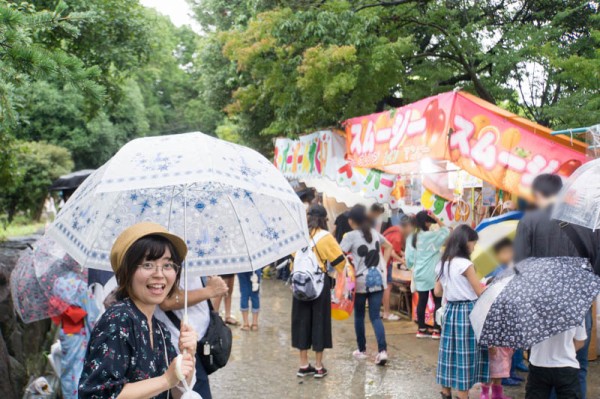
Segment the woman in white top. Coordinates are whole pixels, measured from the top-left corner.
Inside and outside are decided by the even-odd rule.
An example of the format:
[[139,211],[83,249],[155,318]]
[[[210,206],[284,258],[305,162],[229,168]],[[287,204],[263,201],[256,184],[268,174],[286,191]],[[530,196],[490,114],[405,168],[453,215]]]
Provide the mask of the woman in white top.
[[435,294],[439,296],[444,295],[448,302],[446,307],[439,350],[437,374],[437,383],[442,386],[442,398],[447,399],[452,398],[452,390],[454,390],[454,396],[461,399],[467,399],[469,389],[478,382],[487,383],[489,379],[489,369],[487,348],[479,347],[472,327],[469,318],[475,302],[484,289],[480,283],[470,258],[471,254],[478,239],[478,234],[470,227],[466,225],[460,225],[450,234],[440,262],[436,267],[436,271],[438,278],[435,288]]

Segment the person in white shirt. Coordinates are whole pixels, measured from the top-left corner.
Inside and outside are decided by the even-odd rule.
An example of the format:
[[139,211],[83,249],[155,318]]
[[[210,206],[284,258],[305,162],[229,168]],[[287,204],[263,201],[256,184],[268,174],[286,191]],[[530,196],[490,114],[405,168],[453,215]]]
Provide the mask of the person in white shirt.
[[[190,277],[188,283],[188,317],[189,323],[197,332],[199,340],[203,338],[208,328],[210,320],[210,310],[207,301],[213,298],[225,295],[228,291],[228,286],[221,277],[209,277],[205,287],[200,276]],[[180,323],[183,318],[184,297],[183,284],[183,280],[175,294],[165,300],[156,311],[155,317],[164,323],[167,327],[174,343],[179,342],[179,327],[175,323]],[[196,382],[193,388],[194,391],[200,394],[203,399],[212,399],[208,376],[202,365],[197,352],[196,354]]]
[[575,353],[584,346],[587,336],[585,326],[582,322],[582,325],[551,337],[535,345],[531,348],[529,360],[530,368],[526,389],[526,399],[548,399],[554,388],[557,399],[578,399],[582,397],[580,382],[578,376],[580,366]]
[[[447,301],[442,328],[441,343],[440,341],[436,379],[437,383],[442,387],[441,395],[443,399],[468,399],[468,391],[477,383],[487,384],[489,380],[488,350],[478,345],[469,317],[476,301],[484,290],[478,278],[470,258],[479,236],[469,225],[460,225],[450,234],[440,261],[436,267],[437,280],[435,286],[435,294],[439,297],[444,296]],[[481,397],[486,398],[485,391]]]

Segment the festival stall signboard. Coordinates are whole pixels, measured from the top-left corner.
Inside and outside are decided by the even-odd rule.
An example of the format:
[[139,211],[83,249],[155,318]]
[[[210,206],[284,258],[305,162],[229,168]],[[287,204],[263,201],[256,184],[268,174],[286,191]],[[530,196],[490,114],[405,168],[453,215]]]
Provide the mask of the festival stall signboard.
[[400,173],[407,163],[416,163],[424,159],[450,161],[470,174],[492,184],[498,188],[530,199],[530,186],[535,176],[542,173],[555,173],[566,177],[586,161],[585,144],[568,138],[550,135],[550,130],[511,113],[464,92],[449,92],[425,99],[394,110],[350,119],[344,122],[347,142],[347,156],[353,166],[374,168],[393,173]]
[[382,172],[378,170],[353,166],[345,158],[346,147],[343,133],[327,130],[306,135],[296,139],[278,138],[275,143],[274,158],[274,165],[289,179],[296,179],[307,182],[317,182],[319,191],[328,191],[324,187],[331,187],[332,194],[338,198],[342,197],[345,189],[381,203],[387,203],[393,208],[397,207],[402,194],[397,186],[397,179],[395,175]]

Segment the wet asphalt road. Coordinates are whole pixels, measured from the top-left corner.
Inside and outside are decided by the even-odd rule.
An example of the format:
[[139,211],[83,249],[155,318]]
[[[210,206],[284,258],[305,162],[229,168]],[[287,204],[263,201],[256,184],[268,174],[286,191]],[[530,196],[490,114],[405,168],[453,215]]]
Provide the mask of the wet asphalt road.
[[[295,376],[299,364],[297,351],[291,348],[290,326],[291,292],[280,280],[267,280],[262,283],[261,296],[260,330],[256,332],[246,332],[233,328],[233,347],[230,362],[225,368],[210,376],[213,398],[368,398],[439,399],[439,388],[435,383],[435,373],[438,343],[430,340],[419,340],[415,339],[416,325],[409,321],[389,322],[385,323],[390,360],[385,367],[374,366],[373,361],[376,354],[376,342],[371,326],[367,322],[367,335],[369,360],[360,362],[353,359],[352,354],[356,347],[352,317],[344,321],[333,321],[333,332],[334,348],[325,352],[324,363],[330,374],[321,381],[311,377],[302,379]],[[600,398],[600,362],[590,363],[589,391],[588,398]],[[240,308],[237,279],[233,302],[234,316],[241,321],[241,315],[235,310]],[[524,388],[507,390],[513,398],[524,398]],[[471,398],[480,398],[476,388],[471,393]],[[310,358],[313,363],[315,358],[310,353]]]

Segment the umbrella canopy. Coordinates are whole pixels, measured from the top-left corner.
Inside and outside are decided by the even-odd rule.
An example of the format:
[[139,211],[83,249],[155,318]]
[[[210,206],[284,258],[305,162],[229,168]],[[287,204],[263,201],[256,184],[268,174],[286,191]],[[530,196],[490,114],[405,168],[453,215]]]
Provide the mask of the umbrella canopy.
[[494,245],[505,238],[514,239],[519,220],[507,220],[493,224],[489,224],[478,232],[479,239],[471,257],[477,272],[480,277],[484,277],[495,269],[498,265],[493,250]]
[[564,185],[558,197],[558,200],[553,209],[553,218],[566,222],[586,227],[595,230],[600,228],[600,158],[582,165],[574,172]]
[[499,223],[511,220],[519,220],[523,217],[523,212],[519,211],[512,211],[501,215],[484,219],[483,219],[475,229],[478,233],[484,229],[489,226]]
[[76,282],[82,282],[81,287],[87,287],[87,273],[53,241],[45,236],[35,243],[33,249],[28,249],[19,257],[16,266],[11,275],[11,292],[15,309],[24,322],[28,323],[60,315],[64,312],[69,305],[78,305],[77,297],[82,293],[72,289],[68,291],[62,290],[59,281],[68,280],[72,285]]
[[51,191],[72,190],[78,188],[85,179],[91,175],[95,171],[92,169],[87,169],[83,170],[80,170],[60,177],[53,182],[49,190]]
[[516,265],[515,271],[509,270],[495,279],[487,290],[480,297],[471,313],[470,320],[480,345],[517,348],[526,349],[555,335],[581,325],[585,315],[600,292],[600,278],[592,272],[588,261],[582,258],[566,257],[554,258],[529,258]]
[[109,254],[116,237],[127,227],[143,221],[150,221],[161,224],[173,233],[185,238],[189,251],[186,261],[186,270],[203,275],[235,273],[257,269],[277,260],[307,245],[308,241],[305,208],[287,181],[271,162],[255,151],[199,133],[189,133],[176,135],[141,138],[129,142],[110,160],[87,179],[72,196],[47,232],[62,245],[73,258],[86,267],[110,270]]

